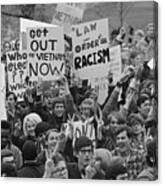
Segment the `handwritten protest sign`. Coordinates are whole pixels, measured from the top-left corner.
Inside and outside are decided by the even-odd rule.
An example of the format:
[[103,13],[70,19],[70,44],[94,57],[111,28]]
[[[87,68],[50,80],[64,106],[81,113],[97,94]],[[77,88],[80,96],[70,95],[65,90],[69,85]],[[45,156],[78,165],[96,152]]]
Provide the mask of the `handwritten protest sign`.
[[105,78],[107,74],[109,69],[110,59],[109,38],[109,33],[108,20],[106,19],[100,19],[102,20],[98,20],[80,24],[72,26],[72,32],[71,32],[73,47],[73,55],[74,53],[73,60],[74,68],[78,73],[80,78],[83,79],[88,79],[93,85],[101,83]]
[[73,122],[73,146],[75,143],[76,139],[77,139],[82,136],[85,136],[92,140],[95,145],[95,129],[93,123],[91,123],[92,118],[89,119],[91,120],[87,120],[84,122],[81,121]]
[[0,114],[0,120],[6,120],[7,118],[5,103],[6,95],[6,88],[5,73],[5,65],[1,63],[0,64],[0,72],[1,76],[0,81],[0,101],[1,105]]
[[70,25],[79,23],[82,20],[84,12],[84,3],[82,7],[80,4],[81,3],[61,3],[57,5],[56,12],[54,15],[51,23],[57,25],[63,26],[64,28],[64,32],[66,33],[70,33],[71,29]]
[[42,79],[44,81],[48,81],[53,80],[58,76],[58,72],[64,73],[64,61],[65,57],[64,52],[64,41],[63,28],[61,27],[55,27],[57,28],[49,27],[35,27],[33,28],[28,28],[27,31],[27,48],[29,56],[28,55],[29,59],[28,74],[29,76],[32,81],[38,81],[38,79]]
[[75,70],[79,72],[79,74],[80,78],[85,79],[89,79],[93,77],[96,77],[97,75],[96,69],[100,67],[101,71],[106,68],[106,64],[110,65],[109,64],[110,60],[110,55],[108,46],[109,40],[108,24],[108,20],[107,19],[103,19],[101,20],[93,21],[77,25],[73,25],[72,28],[71,37],[72,35],[73,51],[74,55],[73,58],[74,66]]
[[32,20],[23,18],[20,18],[20,49],[27,49],[27,35],[26,31],[27,33],[27,28],[30,27],[57,27],[57,25],[51,24],[39,21]]
[[5,55],[7,55],[7,64],[8,82],[9,90],[15,93],[19,101],[23,100],[23,96],[25,91],[26,86],[25,83],[25,79],[27,75],[27,53],[25,52],[20,52],[16,51],[16,52],[11,51],[13,52],[9,52]]
[[2,50],[5,54],[5,52],[14,51],[18,51],[19,49],[19,39],[15,39],[17,40],[5,41],[2,43]]

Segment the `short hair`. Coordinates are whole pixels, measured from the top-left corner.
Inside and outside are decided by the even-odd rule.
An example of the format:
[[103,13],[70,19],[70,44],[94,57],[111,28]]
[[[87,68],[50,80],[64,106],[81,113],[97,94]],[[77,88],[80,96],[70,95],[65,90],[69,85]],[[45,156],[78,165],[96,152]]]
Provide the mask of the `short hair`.
[[75,146],[76,147],[74,147],[76,152],[79,152],[81,148],[91,146],[92,150],[93,148],[93,144],[91,140],[90,138],[89,140],[89,138],[85,136],[83,136],[79,137],[77,140],[76,138]]
[[140,124],[142,127],[145,123],[145,122],[142,117],[138,114],[134,113],[133,113],[129,115],[127,124],[129,124],[127,125],[131,127],[137,124]]
[[9,92],[6,93],[6,98],[7,98],[11,95],[13,95],[15,102],[17,102],[17,97],[14,92],[9,91]]
[[142,103],[143,103],[147,100],[150,100],[149,96],[144,94],[142,96],[141,94],[137,101],[137,106],[140,107]]
[[42,133],[48,131],[50,128],[49,124],[46,122],[39,122],[36,127],[35,130],[36,137],[38,137],[40,133]]
[[56,129],[49,129],[46,134],[45,140],[47,141],[49,137],[50,133],[54,132],[58,133],[60,132]]
[[126,122],[126,121],[122,116],[120,113],[115,111],[116,112],[111,112],[107,117],[107,122],[110,124],[112,117],[115,117],[117,120],[119,125],[120,124],[125,124]]
[[116,134],[116,136],[125,131],[126,131],[126,133],[129,139],[130,138],[131,138],[133,134],[133,129],[132,131],[131,127],[127,126],[121,126],[117,129]]
[[11,132],[11,124],[6,120],[1,120],[1,129],[10,130]]
[[58,103],[63,104],[63,105],[65,109],[65,99],[62,97],[55,97],[53,101],[53,108],[55,108],[55,105]]

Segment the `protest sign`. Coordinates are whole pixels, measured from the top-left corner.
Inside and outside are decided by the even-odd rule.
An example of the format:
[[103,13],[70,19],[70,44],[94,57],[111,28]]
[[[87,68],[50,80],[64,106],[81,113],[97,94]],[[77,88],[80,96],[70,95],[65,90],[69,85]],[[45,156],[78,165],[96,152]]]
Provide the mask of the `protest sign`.
[[5,103],[6,97],[6,89],[5,74],[5,65],[1,63],[0,64],[0,72],[1,76],[0,81],[0,101],[1,105],[0,114],[0,120],[7,120],[7,116]]
[[69,32],[70,34],[71,29],[70,25],[80,23],[83,17],[84,11],[84,6],[81,6],[80,3],[61,3],[57,5],[55,14],[53,15],[52,24],[59,25],[64,27],[64,33],[68,34]]
[[108,95],[108,80],[107,75],[108,77],[108,72],[112,72],[113,76],[113,84],[117,84],[115,83],[120,80],[121,76],[122,65],[121,58],[121,49],[119,45],[118,46],[110,47],[109,50],[110,56],[110,60],[109,65],[107,64],[103,66],[106,68],[100,69],[101,68],[96,68],[96,70],[97,76],[90,79],[92,88],[96,88],[94,87],[99,86],[99,93],[98,102],[101,104],[103,104],[105,100]]
[[26,52],[22,52],[14,51],[16,52],[11,51],[13,52],[9,52],[6,54],[7,58],[7,65],[8,81],[9,91],[11,91],[15,93],[17,97],[18,101],[22,101],[26,86],[25,81],[25,79],[27,75],[27,54]]
[[11,51],[18,51],[19,49],[19,39],[15,39],[17,40],[5,41],[2,43],[2,51],[5,53]]
[[[91,81],[92,86],[99,84],[103,87],[104,86],[105,88],[107,82],[106,77],[109,69],[110,61],[109,36],[109,32],[108,19],[100,19],[102,20],[98,20],[80,24],[72,26],[72,32],[71,32],[73,47],[73,60],[74,68],[78,73],[80,78],[83,79],[87,79]],[[102,89],[100,86],[100,90]],[[105,95],[104,98],[106,97]]]
[[64,73],[64,63],[65,59],[64,50],[64,41],[63,28],[61,27],[55,27],[57,28],[49,27],[34,27],[32,28],[28,28],[27,31],[27,48],[29,61],[28,70],[28,74],[30,78],[30,80],[34,81],[38,81],[38,79],[42,79],[42,81],[46,81],[55,80],[59,73]]
[[27,47],[27,34],[26,36],[27,28],[30,27],[57,27],[57,25],[46,23],[38,21],[28,19],[22,18],[20,18],[20,49],[26,49]]
[[91,119],[84,121],[86,122],[79,121],[73,122],[73,147],[74,145],[76,140],[82,136],[85,136],[92,140],[94,145],[95,145],[95,129],[93,124],[92,121],[93,118],[89,118]]
[[107,63],[109,66],[110,59],[110,55],[108,45],[109,41],[108,20],[106,19],[101,19],[103,20],[98,20],[80,24],[78,25],[73,25],[71,34],[72,38],[73,48],[73,52],[74,56],[73,57],[74,67],[79,73],[80,78],[85,79],[89,79],[92,77],[96,77],[97,75],[96,68],[100,68],[102,73],[103,68],[105,69]]

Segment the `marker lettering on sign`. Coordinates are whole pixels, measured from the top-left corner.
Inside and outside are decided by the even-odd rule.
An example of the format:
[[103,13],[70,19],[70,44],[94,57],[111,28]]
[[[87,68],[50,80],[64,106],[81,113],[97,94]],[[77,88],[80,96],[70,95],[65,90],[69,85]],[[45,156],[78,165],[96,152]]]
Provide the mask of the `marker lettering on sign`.
[[48,30],[45,28],[41,29],[43,30],[39,29],[35,30],[34,29],[30,30],[29,34],[32,39],[34,39],[35,37],[39,38],[42,37],[46,37],[48,33]]
[[19,63],[14,62],[10,62],[8,65],[7,70],[10,72],[20,70],[25,70],[26,68],[27,61],[23,61],[25,62],[17,62]]
[[10,84],[10,90],[12,91],[16,91],[21,89],[25,89],[26,87],[25,83],[21,84],[23,83],[17,83],[15,84]]
[[60,69],[59,69],[55,66],[54,66],[50,63],[44,63],[38,64],[40,63],[31,64],[30,62],[29,67],[29,76],[34,76],[32,75],[36,76],[43,75],[41,76],[46,76],[50,74],[51,75],[55,75],[55,71],[56,72],[60,71],[61,72],[63,68],[63,66],[62,64]]
[[10,61],[20,60],[24,59],[23,60],[27,59],[27,53],[22,53],[22,54],[18,52],[13,52],[15,53],[8,53],[7,56],[8,57]]
[[17,74],[15,70],[14,70],[12,74],[13,80],[14,84],[15,82],[15,77]]
[[47,53],[36,53],[36,56],[38,60],[49,61],[55,61],[53,60],[57,61],[57,60],[61,61],[65,60],[65,54],[61,54]]
[[110,62],[110,57],[109,48],[101,50],[100,50],[96,52],[86,55],[78,56],[74,58],[74,62],[75,68],[76,70],[81,69],[85,67],[94,65],[104,63]]
[[46,41],[40,40],[32,40],[30,44],[30,47],[33,52],[37,52],[38,50],[45,51],[49,48],[51,49],[49,50],[55,51],[56,50],[57,40],[55,39],[53,40],[51,39],[47,40],[44,40]]
[[77,37],[79,37],[87,34],[93,31],[96,31],[96,26],[97,26],[96,22],[94,23],[90,23],[90,25],[88,26],[86,25],[82,28],[77,28],[73,27],[72,30],[73,31],[75,31]]

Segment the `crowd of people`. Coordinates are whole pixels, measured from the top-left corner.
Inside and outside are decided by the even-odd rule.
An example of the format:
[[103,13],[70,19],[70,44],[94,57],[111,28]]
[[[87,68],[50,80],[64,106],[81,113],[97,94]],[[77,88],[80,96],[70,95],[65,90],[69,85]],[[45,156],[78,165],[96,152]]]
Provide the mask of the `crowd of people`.
[[[6,98],[6,102],[7,120],[1,120],[1,176],[8,177],[39,178],[78,179],[130,180],[156,180],[158,177],[158,133],[157,108],[158,104],[157,91],[157,61],[154,55],[154,49],[157,44],[154,24],[148,24],[145,30],[135,30],[130,26],[127,30],[123,27],[111,33],[111,46],[117,45],[121,45],[122,59],[122,75],[118,82],[114,83],[113,73],[108,70],[108,95],[102,106],[98,102],[98,98],[99,92],[98,87],[92,89],[87,83],[83,83],[78,76],[68,77],[67,74],[63,75],[54,83],[54,90],[47,89],[44,93],[38,92],[39,86],[37,85],[24,93],[24,101],[18,102],[14,92],[7,91]],[[81,123],[91,125],[94,136],[94,140],[90,139],[86,132],[79,136],[74,135],[75,126]],[[153,57],[154,67],[152,68],[149,63]]]

